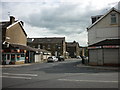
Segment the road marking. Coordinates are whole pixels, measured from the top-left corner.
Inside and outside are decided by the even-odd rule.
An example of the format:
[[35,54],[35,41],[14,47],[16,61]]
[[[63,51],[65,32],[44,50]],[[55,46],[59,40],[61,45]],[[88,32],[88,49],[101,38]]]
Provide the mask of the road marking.
[[2,74],[9,75],[14,75],[21,76],[19,75],[24,76],[39,76],[36,74],[18,74],[8,73],[4,73]]
[[[111,75],[108,73],[104,73],[106,74],[102,73],[103,74],[99,73],[63,73],[69,75],[69,74],[72,75],[70,74],[75,75]],[[115,73],[116,76],[118,76],[118,73]]]
[[95,80],[79,80],[67,79],[57,79],[60,81],[68,81],[81,82],[99,82],[112,83],[118,83],[118,81],[107,81]]
[[14,78],[21,79],[25,79],[29,80],[33,78],[25,77],[19,77],[7,76],[0,76],[0,77],[7,78]]

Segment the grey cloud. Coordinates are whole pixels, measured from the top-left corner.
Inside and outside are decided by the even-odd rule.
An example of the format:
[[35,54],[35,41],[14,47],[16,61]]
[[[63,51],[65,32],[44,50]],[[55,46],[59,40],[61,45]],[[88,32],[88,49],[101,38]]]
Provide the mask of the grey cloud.
[[83,11],[85,11],[83,12],[85,13],[81,12],[81,8],[80,8],[79,4],[75,4],[75,5],[68,3],[70,4],[60,4],[60,5],[56,7],[52,7],[52,6],[49,8],[40,8],[40,11],[39,12],[30,14],[28,17],[24,17],[25,22],[31,25],[32,26],[43,28],[47,28],[49,30],[53,33],[58,34],[63,34],[68,35],[66,34],[80,33],[85,30],[88,25],[90,25],[90,17],[93,15],[100,14],[104,12],[104,10],[98,11],[93,10],[89,7],[91,7],[91,5],[86,6]]

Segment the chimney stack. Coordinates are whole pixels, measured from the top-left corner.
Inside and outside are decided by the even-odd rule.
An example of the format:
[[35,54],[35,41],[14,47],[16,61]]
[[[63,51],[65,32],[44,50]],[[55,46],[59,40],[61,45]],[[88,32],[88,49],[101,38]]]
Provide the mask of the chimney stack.
[[22,25],[23,26],[24,26],[24,22],[22,21],[20,21]]
[[15,17],[11,16],[10,17],[10,24],[13,24],[15,21]]

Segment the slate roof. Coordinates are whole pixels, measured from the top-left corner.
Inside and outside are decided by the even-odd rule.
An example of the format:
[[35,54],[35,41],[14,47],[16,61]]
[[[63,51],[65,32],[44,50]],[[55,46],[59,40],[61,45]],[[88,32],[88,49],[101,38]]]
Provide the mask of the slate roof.
[[50,52],[48,51],[43,49],[39,49],[33,48],[29,46],[22,45],[18,44],[10,44],[12,47],[21,49],[31,51],[35,51],[46,52]]
[[75,41],[71,42],[66,42],[67,47],[77,47],[75,46],[80,44],[79,43]]
[[105,40],[104,40],[100,42],[96,43],[92,45],[89,46],[97,46],[110,45],[120,45],[120,39],[107,39]]
[[106,13],[102,16],[96,21],[87,28],[87,30],[88,30],[98,23],[100,21],[111,12],[114,11],[118,12],[120,15],[120,11],[116,9],[114,7],[112,8]]

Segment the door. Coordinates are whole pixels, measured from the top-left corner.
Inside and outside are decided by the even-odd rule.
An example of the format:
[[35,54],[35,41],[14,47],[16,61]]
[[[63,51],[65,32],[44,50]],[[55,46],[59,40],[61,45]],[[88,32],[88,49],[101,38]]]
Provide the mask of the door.
[[5,65],[6,64],[6,60],[7,58],[6,54],[2,54],[2,64]]
[[92,49],[90,50],[89,51],[89,63],[95,65],[97,65],[97,55],[98,57],[97,50],[96,49]]
[[104,63],[107,64],[117,64],[118,62],[118,57],[119,55],[118,54],[119,50],[117,49],[104,49]]
[[6,64],[9,64],[11,60],[11,55],[10,54],[6,54],[7,60],[6,59]]
[[103,53],[102,49],[98,49],[98,52],[97,55],[98,53],[97,57],[98,55],[97,60],[98,65],[103,65]]
[[15,64],[16,58],[15,54],[11,54],[11,64]]

